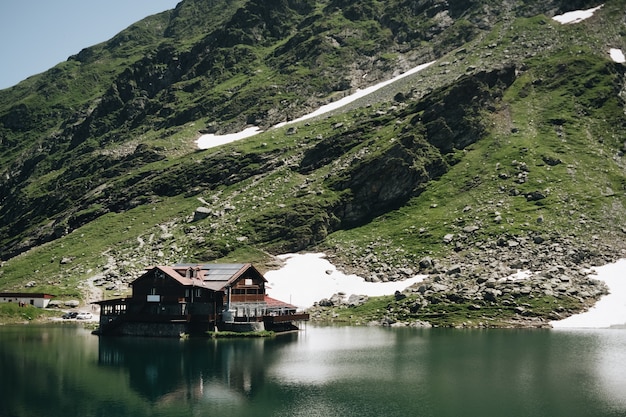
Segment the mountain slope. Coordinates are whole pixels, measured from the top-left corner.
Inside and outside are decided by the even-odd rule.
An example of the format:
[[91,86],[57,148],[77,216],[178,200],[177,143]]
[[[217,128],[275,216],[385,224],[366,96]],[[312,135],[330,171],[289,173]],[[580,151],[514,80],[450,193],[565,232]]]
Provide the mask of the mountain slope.
[[[546,17],[575,7],[588,8],[597,4],[561,2],[249,1],[184,1],[174,10],[145,19],[105,43],[86,49],[48,72],[0,92],[0,156],[3,180],[0,184],[0,236],[5,264],[0,271],[1,288],[18,288],[38,273],[37,288],[64,296],[80,296],[78,283],[106,265],[108,277],[122,286],[147,264],[197,260],[267,260],[266,254],[322,248],[346,269],[372,279],[396,279],[423,269],[457,292],[478,276],[502,276],[517,269],[549,270],[558,264],[573,268],[616,258],[622,248],[624,208],[623,66],[608,59],[608,47],[623,47],[622,1],[607,2],[593,18],[576,25],[561,25]],[[192,147],[198,132],[228,132],[252,124],[266,128],[301,115],[352,90],[388,78],[415,65],[436,59],[436,64],[355,103],[332,116],[266,132],[245,141],[201,152]],[[570,313],[591,304],[604,290],[593,291],[589,279],[576,272],[578,296],[567,302]],[[480,298],[455,299],[456,305],[489,303],[483,292]],[[454,263],[464,265],[460,272],[445,274]],[[533,298],[561,297],[541,290]],[[422,296],[419,304],[438,304]]]

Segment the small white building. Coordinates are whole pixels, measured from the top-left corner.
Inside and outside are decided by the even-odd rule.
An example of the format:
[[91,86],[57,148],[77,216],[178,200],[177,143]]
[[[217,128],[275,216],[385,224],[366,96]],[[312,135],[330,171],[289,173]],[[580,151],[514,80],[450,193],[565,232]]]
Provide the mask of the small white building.
[[50,294],[40,293],[18,293],[0,292],[0,302],[8,302],[21,303],[25,305],[32,305],[36,307],[42,308],[46,308],[51,300],[54,296]]

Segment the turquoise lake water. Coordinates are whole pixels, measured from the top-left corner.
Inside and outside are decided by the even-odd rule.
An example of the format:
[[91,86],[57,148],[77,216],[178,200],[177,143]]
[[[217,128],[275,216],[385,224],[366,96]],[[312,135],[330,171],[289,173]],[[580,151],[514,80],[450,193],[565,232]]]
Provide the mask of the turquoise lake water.
[[77,326],[70,325],[54,326],[0,326],[0,417],[42,416],[358,416],[551,416],[626,416],[626,329],[589,330],[474,330],[355,327],[317,327],[309,325],[305,330],[272,338],[218,340],[200,339],[100,338]]

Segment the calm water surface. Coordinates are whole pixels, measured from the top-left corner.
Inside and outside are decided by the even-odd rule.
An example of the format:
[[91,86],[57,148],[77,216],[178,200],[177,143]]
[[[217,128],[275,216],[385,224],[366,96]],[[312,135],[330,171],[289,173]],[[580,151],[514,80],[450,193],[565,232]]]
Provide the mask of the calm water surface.
[[348,327],[308,327],[303,331],[270,339],[228,340],[183,340],[131,338],[100,338],[78,326],[0,326],[0,417],[42,416],[307,416],[479,416],[483,417],[500,416],[626,416],[626,330],[491,330],[403,329]]

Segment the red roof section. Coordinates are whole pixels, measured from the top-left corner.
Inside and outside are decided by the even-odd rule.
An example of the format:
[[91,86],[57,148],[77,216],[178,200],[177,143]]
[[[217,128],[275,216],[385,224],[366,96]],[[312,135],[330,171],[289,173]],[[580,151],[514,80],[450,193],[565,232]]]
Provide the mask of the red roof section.
[[56,297],[55,296],[51,294],[41,293],[31,293],[9,292],[2,292],[0,295],[2,297],[11,297],[32,298],[39,298],[50,299],[54,297]]
[[265,295],[265,302],[269,308],[282,308],[293,309],[297,309],[297,307],[293,305],[273,298],[268,296],[269,295]]

